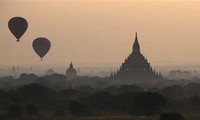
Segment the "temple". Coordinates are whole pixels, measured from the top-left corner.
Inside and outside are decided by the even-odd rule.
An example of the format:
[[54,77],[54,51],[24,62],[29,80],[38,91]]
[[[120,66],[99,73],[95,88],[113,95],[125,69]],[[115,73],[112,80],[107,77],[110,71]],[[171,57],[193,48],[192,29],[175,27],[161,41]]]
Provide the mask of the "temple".
[[68,80],[72,80],[76,78],[77,76],[77,72],[74,68],[72,62],[71,63],[69,68],[68,68],[66,72],[66,76]]
[[111,77],[117,80],[121,83],[127,84],[142,83],[148,84],[149,83],[153,83],[161,79],[162,79],[162,77],[160,73],[156,73],[155,70],[153,70],[150,64],[147,59],[147,58],[144,57],[140,50],[140,45],[139,45],[137,33],[136,33],[135,37],[135,41],[133,45],[132,52],[122,64],[118,71],[117,72],[113,74],[112,72]]

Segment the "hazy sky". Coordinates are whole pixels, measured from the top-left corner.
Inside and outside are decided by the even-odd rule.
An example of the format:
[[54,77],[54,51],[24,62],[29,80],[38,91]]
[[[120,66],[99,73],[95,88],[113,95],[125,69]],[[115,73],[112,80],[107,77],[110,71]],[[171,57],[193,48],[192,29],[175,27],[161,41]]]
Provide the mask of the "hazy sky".
[[[126,1],[122,0],[69,0],[4,0],[0,0],[0,65],[41,64],[68,64],[72,60],[75,64],[81,63],[94,64],[107,63],[120,64],[131,52],[136,30],[138,33],[139,41],[142,53],[147,57],[150,62],[155,63],[171,63],[175,62],[186,63],[200,63],[200,0],[137,0]],[[17,43],[15,38],[9,30],[7,24],[10,18],[14,17],[19,16],[26,18],[29,24],[29,26],[26,32],[21,38],[21,42]],[[48,54],[44,58],[42,63],[32,48],[32,43],[34,39],[42,36],[48,38],[51,42],[52,46]]]

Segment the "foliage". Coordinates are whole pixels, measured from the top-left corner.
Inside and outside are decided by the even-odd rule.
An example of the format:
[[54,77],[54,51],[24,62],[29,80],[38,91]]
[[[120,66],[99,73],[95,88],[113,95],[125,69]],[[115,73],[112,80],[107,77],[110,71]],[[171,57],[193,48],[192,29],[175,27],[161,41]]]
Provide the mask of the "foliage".
[[16,117],[22,116],[24,110],[22,106],[18,104],[14,104],[10,105],[8,113],[9,113],[9,116]]
[[57,117],[63,117],[65,113],[65,111],[61,109],[57,109],[54,114],[56,118]]
[[37,106],[33,104],[29,104],[29,106],[28,104],[25,110],[25,111],[27,115],[32,115],[30,116],[34,115],[37,115],[39,112],[39,110]]
[[166,102],[164,97],[161,95],[157,93],[147,92],[142,92],[144,93],[139,93],[139,94],[135,96],[134,100],[131,105],[130,112],[131,115],[146,115],[148,116],[153,115],[157,113],[162,109],[160,108],[164,106]]
[[160,115],[160,119],[158,120],[184,120],[184,118],[181,114],[177,113],[176,113],[170,112],[172,113],[163,113]]
[[93,109],[97,111],[103,111],[101,110],[105,111],[110,110],[112,108],[112,104],[114,100],[114,96],[112,94],[105,92],[98,92],[94,94],[87,98],[89,102],[89,106]]
[[169,86],[164,89],[163,92],[164,95],[170,98],[178,99],[183,97],[183,93],[184,91],[182,87],[177,85],[172,85],[174,86]]
[[75,101],[70,102],[68,108],[69,108],[69,112],[73,115],[82,116],[80,115],[85,115],[86,113],[86,106],[78,101],[74,100]]

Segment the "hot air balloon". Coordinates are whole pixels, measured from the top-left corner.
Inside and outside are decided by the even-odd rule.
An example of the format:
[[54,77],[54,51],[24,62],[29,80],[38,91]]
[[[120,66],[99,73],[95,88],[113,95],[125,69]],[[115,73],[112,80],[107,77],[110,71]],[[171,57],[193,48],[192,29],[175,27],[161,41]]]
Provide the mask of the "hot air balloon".
[[10,19],[8,23],[8,26],[12,34],[17,38],[17,42],[19,42],[19,40],[21,37],[26,31],[28,27],[28,23],[24,18],[20,17],[14,17]]
[[46,38],[42,37],[38,37],[40,38],[37,38],[33,41],[32,46],[34,50],[38,55],[41,59],[41,61],[43,57],[47,54],[50,49],[51,45],[50,41]]

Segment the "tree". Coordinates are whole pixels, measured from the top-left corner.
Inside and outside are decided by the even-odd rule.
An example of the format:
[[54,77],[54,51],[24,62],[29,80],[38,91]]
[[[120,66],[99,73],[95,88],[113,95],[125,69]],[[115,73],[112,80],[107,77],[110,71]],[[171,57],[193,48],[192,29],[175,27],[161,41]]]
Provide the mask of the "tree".
[[40,112],[39,111],[37,106],[33,104],[28,104],[30,105],[27,105],[26,110],[26,114],[28,115],[32,115],[30,116],[35,115],[36,115]]
[[139,92],[143,92],[143,89],[140,87],[133,85],[123,85],[119,87],[121,88],[120,89],[121,93],[128,92],[133,92],[138,93]]
[[63,117],[65,115],[65,111],[62,109],[57,109],[54,114],[56,117],[61,117],[59,116]]
[[89,97],[88,96],[89,105],[91,108],[96,110],[97,111],[102,111],[111,110],[113,108],[114,96],[112,94],[105,92],[98,92],[94,94]]
[[10,104],[9,110],[8,114],[9,112],[9,116],[14,117],[18,117],[23,115],[23,112],[24,110],[22,106],[18,104],[12,104],[11,106]]
[[189,97],[189,102],[192,104],[193,108],[197,114],[198,112],[199,114],[200,108],[200,97],[196,95],[194,96],[190,98]]
[[184,118],[181,114],[177,113],[163,113],[160,115],[160,119],[158,120],[184,120]]
[[130,107],[130,105],[134,99],[134,98],[136,94],[135,92],[125,92],[115,97],[115,99],[113,103],[114,103],[114,108],[115,110],[119,110],[123,112],[128,112]]
[[75,101],[70,102],[68,107],[69,111],[71,114],[80,116],[81,115],[85,115],[86,111],[86,109],[85,105],[79,102],[80,101],[73,100]]
[[200,84],[198,83],[190,83],[186,86],[185,87],[185,91],[186,97],[191,97],[196,95],[200,96]]
[[150,116],[155,114],[158,113],[165,104],[166,103],[165,98],[161,95],[157,93],[149,92],[144,92],[142,93],[138,93],[140,94],[136,95],[132,103],[131,102],[130,110],[130,114],[133,115],[143,115]]
[[177,99],[184,97],[183,96],[184,90],[181,86],[175,85],[167,87],[163,90],[163,94],[168,97],[170,98]]

